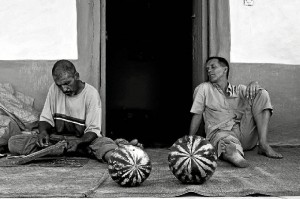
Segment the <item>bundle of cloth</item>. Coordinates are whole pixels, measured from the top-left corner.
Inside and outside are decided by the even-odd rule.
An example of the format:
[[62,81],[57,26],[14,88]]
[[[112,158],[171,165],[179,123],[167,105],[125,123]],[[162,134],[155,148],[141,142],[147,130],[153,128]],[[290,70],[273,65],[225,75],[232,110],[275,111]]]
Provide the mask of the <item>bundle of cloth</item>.
[[7,146],[9,138],[14,135],[25,133],[34,133],[37,128],[40,113],[34,109],[33,102],[34,104],[34,98],[33,98],[15,90],[10,83],[0,83],[0,149]]

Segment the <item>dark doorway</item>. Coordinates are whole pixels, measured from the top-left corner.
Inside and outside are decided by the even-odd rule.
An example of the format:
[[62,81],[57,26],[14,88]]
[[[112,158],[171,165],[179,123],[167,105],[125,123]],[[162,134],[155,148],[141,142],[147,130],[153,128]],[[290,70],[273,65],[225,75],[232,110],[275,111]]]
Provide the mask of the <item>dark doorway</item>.
[[107,74],[106,78],[107,88],[106,94],[107,104],[107,136],[114,138],[122,138],[129,139],[138,138],[145,146],[154,147],[159,147],[168,146],[173,143],[180,137],[188,133],[190,120],[190,109],[192,101],[192,7],[192,1],[156,0],[109,0],[107,3],[106,21],[107,27]]

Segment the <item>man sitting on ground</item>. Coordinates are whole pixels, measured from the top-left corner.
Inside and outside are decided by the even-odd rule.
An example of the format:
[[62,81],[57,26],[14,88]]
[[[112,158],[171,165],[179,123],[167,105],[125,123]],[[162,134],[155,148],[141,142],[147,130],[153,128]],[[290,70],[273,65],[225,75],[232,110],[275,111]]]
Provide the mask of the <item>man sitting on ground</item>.
[[194,99],[191,111],[193,114],[190,127],[189,135],[195,135],[198,130],[203,117],[205,125],[206,138],[210,141],[217,151],[218,156],[238,167],[247,167],[248,163],[244,158],[244,150],[249,150],[253,148],[258,144],[258,153],[271,158],[282,158],[283,156],[272,149],[267,141],[267,136],[269,120],[272,113],[272,107],[268,92],[259,86],[257,82],[250,83],[247,87],[244,85],[235,86],[230,84],[228,80],[229,66],[227,60],[221,57],[210,57],[206,63],[206,68],[210,82],[205,82],[196,87],[194,94]]
[[[13,136],[9,139],[8,144],[9,151],[14,154],[23,155],[27,155],[49,146],[49,144],[62,140],[67,140],[67,153],[83,154],[96,157],[99,160],[108,161],[113,150],[118,147],[118,143],[107,137],[101,136],[101,101],[98,91],[92,86],[87,83],[83,82],[79,79],[79,74],[72,62],[65,60],[59,60],[54,65],[52,71],[54,82],[49,89],[45,103],[41,114],[38,128],[39,132],[37,135],[30,135],[22,134]],[[129,143],[125,140],[117,140],[123,144],[132,144],[140,147],[142,146],[136,139]]]

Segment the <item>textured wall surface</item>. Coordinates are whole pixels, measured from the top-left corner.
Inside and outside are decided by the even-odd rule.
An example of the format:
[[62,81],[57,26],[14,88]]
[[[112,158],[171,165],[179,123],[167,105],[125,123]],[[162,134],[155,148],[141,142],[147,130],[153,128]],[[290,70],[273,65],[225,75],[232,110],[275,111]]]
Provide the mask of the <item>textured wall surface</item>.
[[[80,74],[81,79],[93,85],[99,89],[100,75],[100,66],[99,62],[100,50],[99,44],[100,34],[100,19],[99,15],[100,11],[100,2],[91,0],[77,0],[77,9],[78,49],[78,60],[72,60]],[[34,105],[36,109],[41,110],[43,106],[46,96],[49,87],[53,81],[52,79],[51,72],[52,67],[55,61],[42,60],[6,61],[0,60],[0,65],[1,69],[0,78],[0,83],[11,83],[15,89],[29,95],[35,99]]]
[[236,84],[240,83],[247,84],[252,80],[256,80],[265,88],[269,91],[274,108],[274,113],[269,127],[270,133],[270,139],[282,133],[282,138],[287,137],[292,137],[298,133],[300,128],[300,117],[299,113],[300,107],[300,90],[298,86],[300,82],[299,76],[300,74],[299,49],[299,20],[297,16],[297,9],[299,6],[299,1],[295,0],[287,1],[280,0],[276,1],[269,0],[261,1],[254,1],[254,6],[245,6],[243,1],[230,0],[231,20],[231,61],[232,71],[231,80]]
[[300,88],[299,90],[300,81],[299,77],[300,73],[300,66],[292,65],[268,64],[255,64],[235,63],[231,63],[231,75],[230,80],[235,84],[248,84],[250,81],[255,80],[259,82],[261,86],[265,88],[269,92],[274,109],[274,113],[271,119],[270,128],[269,126],[270,134],[270,138],[272,135],[272,133],[291,134],[298,133],[300,126]]

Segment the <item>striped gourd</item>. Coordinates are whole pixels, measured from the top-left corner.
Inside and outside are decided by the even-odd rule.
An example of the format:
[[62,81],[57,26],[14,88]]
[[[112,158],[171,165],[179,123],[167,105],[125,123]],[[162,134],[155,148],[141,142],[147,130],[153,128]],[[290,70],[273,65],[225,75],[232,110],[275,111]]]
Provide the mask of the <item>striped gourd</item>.
[[138,147],[130,145],[122,145],[115,150],[112,154],[108,162],[108,170],[110,175],[112,179],[120,185],[130,187],[134,186],[138,186],[146,180],[150,174],[152,167],[149,157],[146,152],[142,149]]
[[208,180],[213,174],[217,166],[217,156],[214,147],[204,138],[200,136],[184,136],[176,141],[172,146],[168,155],[169,167],[170,169],[177,179],[184,183],[201,184]]

